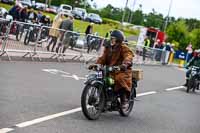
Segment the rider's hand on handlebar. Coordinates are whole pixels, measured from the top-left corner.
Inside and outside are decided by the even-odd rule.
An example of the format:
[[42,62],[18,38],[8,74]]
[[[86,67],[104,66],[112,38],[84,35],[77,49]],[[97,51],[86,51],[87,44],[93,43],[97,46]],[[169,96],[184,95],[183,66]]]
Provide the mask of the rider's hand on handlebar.
[[89,70],[96,69],[97,69],[98,65],[97,64],[93,64],[88,67]]
[[119,66],[121,71],[125,71],[127,68],[128,67],[124,64],[123,64]]

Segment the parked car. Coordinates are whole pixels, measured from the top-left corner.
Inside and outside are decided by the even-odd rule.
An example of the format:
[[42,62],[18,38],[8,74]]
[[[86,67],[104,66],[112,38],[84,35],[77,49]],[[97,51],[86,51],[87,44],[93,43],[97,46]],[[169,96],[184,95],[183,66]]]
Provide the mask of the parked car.
[[45,3],[40,3],[38,1],[35,5],[35,8],[38,10],[45,10],[45,7],[49,6],[47,5],[43,4]]
[[71,14],[72,10],[72,6],[64,4],[61,4],[57,11],[58,12],[64,12],[68,14]]
[[3,3],[13,4],[14,2],[14,0],[1,0],[2,4]]
[[30,9],[30,7],[34,7],[35,5],[35,1],[27,0],[19,0],[17,1],[23,5],[21,6],[28,6]]
[[7,14],[8,12],[5,8],[1,7],[0,8],[0,18],[3,18],[6,12]]
[[72,11],[72,13],[74,17],[74,18],[78,19],[85,20],[85,19],[87,15],[86,9],[80,8],[75,7]]
[[97,14],[93,13],[89,13],[86,18],[86,21],[93,22],[99,24],[103,23],[102,22],[102,21],[101,17]]
[[56,14],[57,12],[58,7],[56,6],[51,6],[47,8],[46,7],[46,12],[52,13]]

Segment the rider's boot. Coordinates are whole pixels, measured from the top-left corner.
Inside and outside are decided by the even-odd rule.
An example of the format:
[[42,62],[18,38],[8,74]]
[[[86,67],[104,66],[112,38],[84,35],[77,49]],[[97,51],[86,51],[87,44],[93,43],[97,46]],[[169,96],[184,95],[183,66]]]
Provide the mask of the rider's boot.
[[186,81],[184,85],[183,86],[187,87],[189,80],[187,78]]

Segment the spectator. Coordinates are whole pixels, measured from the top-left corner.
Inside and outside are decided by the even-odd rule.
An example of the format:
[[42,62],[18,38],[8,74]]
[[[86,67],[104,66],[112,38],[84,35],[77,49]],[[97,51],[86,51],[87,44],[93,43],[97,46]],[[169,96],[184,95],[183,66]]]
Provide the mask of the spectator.
[[87,27],[85,33],[86,35],[94,33],[93,32],[93,27],[94,23],[90,23]]
[[190,42],[186,49],[187,51],[186,60],[187,64],[192,57],[193,50],[191,42]]
[[147,50],[150,46],[150,41],[148,36],[147,35],[144,41],[143,54],[143,62],[144,62],[146,58],[146,54]]
[[89,48],[89,41],[91,37],[90,35],[93,33],[93,27],[94,23],[90,23],[87,27],[85,32],[86,36],[87,47],[88,46]]
[[10,14],[13,18],[13,20],[19,20],[20,16],[20,11],[22,7],[21,5],[16,5],[12,7],[9,11],[9,16]]
[[64,46],[62,52],[63,54],[65,51],[69,46],[70,42],[70,37],[74,34],[72,33],[73,29],[73,23],[74,19],[73,16],[68,16],[68,18],[62,21],[61,26],[60,24],[60,29],[66,30],[65,31],[64,33],[63,31],[61,32],[60,41],[57,48],[56,49],[57,54],[59,50],[59,49],[62,45]]
[[33,8],[31,8],[31,9],[28,13],[28,19],[32,21],[32,22],[36,22],[37,18],[37,14],[35,13]]
[[169,56],[172,51],[171,45],[168,41],[168,44],[167,42],[163,49],[163,57],[162,60],[163,58],[162,63],[163,65],[168,64]]
[[27,7],[25,7],[21,10],[20,15],[20,21],[25,22],[28,16]]
[[39,22],[43,21],[41,20],[44,19],[45,14],[44,16],[41,11],[38,11],[37,16],[37,21]]
[[52,49],[51,51],[54,52],[54,48],[57,42],[57,40],[59,36],[59,34],[60,34],[58,29],[59,29],[62,22],[64,18],[64,14],[62,13],[60,13],[56,16],[55,17],[53,21],[52,27],[49,32],[49,36],[51,37],[51,41],[50,41],[48,46],[47,47],[48,52],[51,45],[52,44],[53,44]]

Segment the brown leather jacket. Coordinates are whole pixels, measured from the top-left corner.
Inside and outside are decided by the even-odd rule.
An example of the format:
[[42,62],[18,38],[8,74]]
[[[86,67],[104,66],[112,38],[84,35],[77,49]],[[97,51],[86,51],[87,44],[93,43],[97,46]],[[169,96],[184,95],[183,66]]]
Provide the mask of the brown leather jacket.
[[[120,44],[109,48],[105,48],[103,55],[100,57],[98,59],[96,63],[99,64],[110,66],[118,66],[124,64],[131,65],[134,55],[130,48],[126,45],[124,44]],[[124,89],[130,92],[131,91],[132,83],[132,71],[131,67],[128,67],[126,71],[121,71],[113,73],[110,75],[114,78],[115,82],[115,91],[117,91],[121,89]]]

